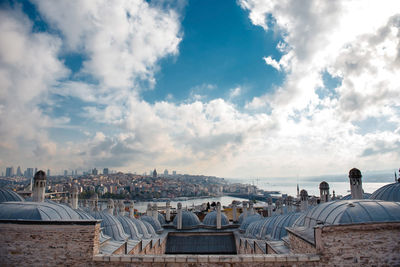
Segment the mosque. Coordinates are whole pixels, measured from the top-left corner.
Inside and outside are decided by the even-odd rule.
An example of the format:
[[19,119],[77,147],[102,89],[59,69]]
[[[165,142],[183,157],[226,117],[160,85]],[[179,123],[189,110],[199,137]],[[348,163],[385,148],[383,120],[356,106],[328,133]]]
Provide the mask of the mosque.
[[270,198],[261,210],[256,210],[252,203],[245,202],[240,205],[232,204],[229,219],[220,203],[201,220],[194,212],[184,209],[180,203],[173,214],[169,201],[165,207],[165,212],[160,214],[158,205],[148,205],[146,213],[138,218],[134,211],[134,203],[109,200],[105,209],[100,208],[97,195],[88,201],[79,201],[77,188],[71,189],[69,206],[45,199],[46,175],[40,170],[34,176],[32,200],[28,201],[12,191],[0,188],[0,265],[15,265],[50,266],[58,265],[85,266],[193,266],[197,265],[220,266],[400,266],[400,181],[386,185],[371,194],[365,194],[362,189],[362,176],[360,170],[353,168],[349,173],[351,194],[340,199],[330,195],[328,182],[320,182],[320,198],[309,197],[307,191],[301,190],[296,198],[278,199],[274,204]]

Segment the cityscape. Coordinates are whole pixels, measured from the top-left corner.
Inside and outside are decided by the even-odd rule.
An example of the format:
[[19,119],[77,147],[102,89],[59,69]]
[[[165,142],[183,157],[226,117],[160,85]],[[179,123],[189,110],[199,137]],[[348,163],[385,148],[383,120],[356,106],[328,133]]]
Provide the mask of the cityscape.
[[400,266],[400,26],[400,0],[395,0],[305,0],[242,0],[226,1],[204,0],[98,0],[82,1],[60,0],[5,0],[0,5],[0,266],[19,266],[246,267]]

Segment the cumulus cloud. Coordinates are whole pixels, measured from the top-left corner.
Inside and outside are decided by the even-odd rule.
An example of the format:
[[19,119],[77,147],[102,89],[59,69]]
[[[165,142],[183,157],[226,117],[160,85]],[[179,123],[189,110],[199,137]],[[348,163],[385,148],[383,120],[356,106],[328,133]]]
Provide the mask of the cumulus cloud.
[[279,71],[281,69],[280,64],[280,63],[273,59],[269,56],[267,57],[263,57],[264,60],[266,64],[271,66],[277,70]]

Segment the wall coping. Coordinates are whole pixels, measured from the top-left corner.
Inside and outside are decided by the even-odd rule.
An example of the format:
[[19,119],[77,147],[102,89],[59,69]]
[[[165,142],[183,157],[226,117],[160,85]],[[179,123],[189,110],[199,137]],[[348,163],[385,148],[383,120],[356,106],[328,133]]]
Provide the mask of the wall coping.
[[173,263],[237,263],[262,262],[269,263],[274,262],[281,263],[285,262],[294,263],[317,262],[320,261],[320,256],[316,254],[284,254],[280,255],[274,254],[265,254],[267,255],[259,254],[225,255],[104,255],[98,254],[93,257],[93,262],[121,262],[126,263],[130,262],[137,263],[160,263],[164,262]]
[[30,220],[0,220],[0,224],[15,224],[34,225],[93,225],[100,224],[102,220],[84,220],[64,221],[48,221]]

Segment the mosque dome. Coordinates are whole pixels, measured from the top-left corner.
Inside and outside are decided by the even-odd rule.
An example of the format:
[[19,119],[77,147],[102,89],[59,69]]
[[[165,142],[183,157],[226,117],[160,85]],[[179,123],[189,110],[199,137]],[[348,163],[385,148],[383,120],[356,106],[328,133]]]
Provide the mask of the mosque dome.
[[155,232],[160,233],[164,232],[163,231],[163,229],[158,219],[155,219],[151,216],[144,215],[140,217],[140,221],[141,220],[150,224],[155,231]]
[[240,225],[240,226],[239,230],[244,232],[251,223],[255,221],[261,220],[263,217],[259,214],[257,213],[246,217]]
[[19,195],[15,192],[7,189],[1,188],[0,189],[0,203],[4,202],[17,201],[24,201],[24,199]]
[[148,230],[146,226],[143,221],[140,220],[135,218],[127,217],[125,218],[127,218],[135,224],[139,234],[143,237],[141,238],[147,239],[151,238],[151,235]]
[[395,182],[397,183],[392,183],[384,186],[378,189],[374,192],[372,194],[369,199],[383,200],[387,201],[391,201],[400,202],[400,182]]
[[160,213],[158,213],[158,221],[159,221],[161,225],[165,225],[166,224],[166,220],[164,216]]
[[7,220],[26,220],[49,221],[77,221],[82,220],[79,214],[75,211],[66,205],[62,205],[50,202],[24,202],[20,201],[18,202],[6,202],[0,203],[0,219]]
[[324,181],[320,183],[319,188],[321,190],[329,190],[329,184],[326,182]]
[[117,219],[121,224],[126,234],[127,232],[128,236],[129,234],[131,239],[139,239],[143,236],[139,231],[135,223],[128,217],[119,215],[120,216],[116,216]]
[[245,236],[249,238],[260,239],[265,239],[267,235],[271,233],[275,222],[279,216],[274,216],[268,217],[251,223],[247,228],[246,231]]
[[145,226],[146,227],[148,232],[151,237],[156,237],[157,235],[157,234],[152,225],[146,221],[142,221]]
[[74,210],[77,214],[78,212],[79,217],[83,220],[95,220],[95,218],[88,213],[80,209],[76,209]]
[[114,240],[119,241],[126,241],[129,237],[129,235],[125,233],[125,232],[122,225],[119,220],[115,217],[107,213],[99,211],[94,211],[90,213],[94,218],[102,220],[101,222],[101,226],[103,229],[104,234],[108,235],[109,236]]
[[291,213],[279,216],[276,217],[278,217],[274,224],[272,231],[270,234],[270,238],[275,240],[279,240],[283,237],[287,235],[287,231],[286,231],[285,227],[289,227],[293,226],[294,222],[300,217],[302,213],[298,212],[296,213]]
[[[350,200],[352,199],[352,195],[350,194],[344,196],[340,199],[343,200]],[[371,195],[370,193],[364,193],[363,191],[363,199],[368,199],[372,196]]]
[[360,170],[356,168],[354,168],[350,170],[349,173],[349,178],[362,178],[362,175]]
[[394,202],[390,202],[378,200],[361,199],[359,200],[342,200],[329,202],[318,205],[307,212],[305,216],[303,225],[297,225],[300,226],[305,226],[310,228],[318,224],[327,224],[334,225],[349,224],[371,222],[379,222],[400,221],[400,203]]
[[[197,228],[200,224],[201,223],[197,215],[192,212],[184,210],[182,212],[182,229],[190,229]],[[175,216],[173,223],[174,226],[177,227],[178,216]]]
[[[209,213],[208,213],[203,220],[203,224],[207,226],[217,227],[217,211],[213,211]],[[221,226],[227,226],[229,225],[229,221],[226,215],[222,212],[221,213]]]

